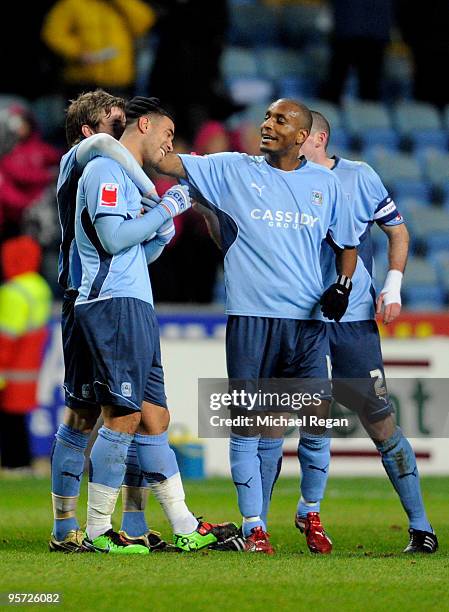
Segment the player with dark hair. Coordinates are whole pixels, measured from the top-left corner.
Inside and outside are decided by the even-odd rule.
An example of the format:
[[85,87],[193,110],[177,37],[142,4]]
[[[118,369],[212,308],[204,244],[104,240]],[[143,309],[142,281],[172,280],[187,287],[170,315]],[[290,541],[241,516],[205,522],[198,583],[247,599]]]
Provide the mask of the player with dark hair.
[[[389,271],[377,301],[377,314],[382,312],[385,325],[391,322],[400,314],[401,306],[400,288],[407,258],[409,237],[404,221],[376,172],[367,163],[329,156],[327,150],[330,137],[330,125],[322,114],[312,111],[313,122],[310,134],[301,147],[301,152],[308,159],[333,171],[340,180],[347,198],[345,204],[353,217],[359,238],[358,259],[348,309],[340,321],[328,323],[334,397],[341,404],[357,412],[364,427],[372,439],[381,456],[383,466],[400,499],[409,519],[410,543],[403,552],[412,553],[418,552],[433,553],[438,549],[438,542],[425,512],[414,451],[395,421],[393,414],[394,410],[386,388],[379,334],[375,319],[376,297],[373,281],[373,261],[370,228],[376,222],[388,237]],[[318,452],[303,447],[300,440],[298,455],[302,470],[301,491],[295,522],[297,527],[306,534],[311,552],[330,553],[331,545],[324,533],[314,533],[312,526],[318,515],[327,480],[330,457],[330,442]],[[326,243],[323,249],[323,279],[328,281],[333,278],[335,270],[335,253]]]
[[[90,463],[87,528],[87,534],[97,548],[115,553],[148,552],[147,548],[132,543],[112,530],[111,517],[125,472],[125,462],[131,442],[135,441],[137,457],[141,472],[161,504],[173,528],[175,544],[180,549],[195,550],[216,542],[218,537],[226,537],[236,532],[235,524],[214,525],[198,521],[187,508],[175,454],[168,444],[167,428],[169,422],[159,344],[159,332],[152,304],[151,285],[146,265],[162,252],[165,243],[160,234],[174,217],[188,209],[191,203],[187,188],[179,186],[170,188],[158,203],[151,204],[145,215],[141,215],[141,194],[119,163],[103,156],[88,163],[79,181],[75,225],[75,233],[82,266],[82,279],[75,307],[75,318],[88,345],[95,371],[92,388],[97,402],[101,404],[104,423],[92,448]],[[131,100],[126,107],[127,125],[120,141],[140,167],[146,164],[156,165],[171,151],[175,124],[156,99],[138,97]]]
[[100,154],[112,156],[126,168],[143,194],[153,197],[157,196],[154,186],[140,167],[130,162],[134,159],[129,152],[114,139],[121,137],[125,126],[125,100],[100,89],[84,93],[70,103],[66,117],[66,135],[70,150],[62,157],[57,186],[57,201],[62,234],[59,261],[59,283],[64,292],[62,315],[62,334],[65,369],[64,385],[66,409],[63,423],[59,426],[51,455],[52,478],[52,498],[54,521],[50,550],[64,552],[93,551],[75,516],[84,466],[84,455],[90,434],[100,413],[100,408],[93,395],[91,384],[93,365],[74,318],[74,305],[81,279],[81,266],[75,242],[75,210],[78,181],[87,162]]
[[[294,100],[280,99],[270,105],[261,126],[261,157],[236,153],[222,153],[205,156],[167,154],[156,166],[160,172],[186,180],[218,216],[224,260],[228,318],[226,343],[228,375],[230,379],[256,381],[261,378],[305,378],[322,399],[320,416],[327,415],[330,390],[324,381],[328,378],[328,344],[325,323],[312,318],[321,301],[324,315],[338,320],[344,314],[351,289],[351,277],[355,268],[357,240],[349,212],[345,209],[340,183],[330,171],[299,157],[300,147],[309,135],[312,119],[308,108]],[[232,477],[237,489],[238,501],[243,520],[244,550],[270,554],[274,552],[266,530],[267,513],[272,490],[279,474],[282,457],[282,435],[248,435],[234,429],[231,435],[230,456]],[[334,243],[340,254],[337,280],[324,292],[320,267],[321,244],[326,237]],[[317,446],[326,444],[324,432],[303,428],[300,436]]]

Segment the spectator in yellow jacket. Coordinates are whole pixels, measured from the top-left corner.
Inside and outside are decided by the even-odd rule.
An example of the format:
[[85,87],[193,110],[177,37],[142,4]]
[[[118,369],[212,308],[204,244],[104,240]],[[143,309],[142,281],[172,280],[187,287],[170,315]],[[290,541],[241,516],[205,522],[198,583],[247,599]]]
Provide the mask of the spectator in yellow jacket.
[[102,87],[113,93],[125,97],[131,94],[135,79],[135,56],[134,43],[136,38],[144,35],[153,25],[156,19],[154,11],[142,0],[58,0],[46,16],[42,30],[42,38],[51,50],[63,59],[63,77],[66,97],[72,98],[80,92]]

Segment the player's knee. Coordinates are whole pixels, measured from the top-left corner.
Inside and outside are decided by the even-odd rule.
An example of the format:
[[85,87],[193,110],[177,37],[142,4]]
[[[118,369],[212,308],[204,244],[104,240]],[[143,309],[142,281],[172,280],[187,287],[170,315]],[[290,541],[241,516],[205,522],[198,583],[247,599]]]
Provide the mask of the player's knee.
[[86,434],[91,432],[95,426],[95,425],[100,414],[100,409],[74,409],[66,408],[63,421],[65,425],[75,430]]
[[363,424],[367,432],[371,438],[375,443],[383,442],[391,438],[394,434],[397,428],[395,420],[393,415],[389,415],[380,421],[373,423],[365,422]]
[[102,406],[102,413],[104,421],[104,425],[111,430],[132,435],[137,432],[141,419],[141,413],[137,411],[132,412],[123,407],[117,406]]
[[170,414],[167,408],[146,402],[143,402],[142,409],[142,418],[139,426],[138,431],[144,435],[159,435],[167,431],[170,421]]

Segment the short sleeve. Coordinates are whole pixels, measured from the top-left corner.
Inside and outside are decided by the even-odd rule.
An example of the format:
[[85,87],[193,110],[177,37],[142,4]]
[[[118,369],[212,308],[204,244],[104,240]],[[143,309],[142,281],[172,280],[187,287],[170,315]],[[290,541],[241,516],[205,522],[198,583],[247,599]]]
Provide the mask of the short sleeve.
[[89,213],[93,221],[104,216],[119,216],[126,220],[128,212],[125,183],[123,179],[123,172],[118,165],[107,160],[97,158],[87,166],[83,178],[83,182],[86,201]]
[[331,218],[328,231],[333,242],[338,248],[342,249],[346,247],[356,247],[359,243],[354,224],[353,212],[344,200],[344,197],[340,181],[335,176],[335,180],[330,187],[331,202],[333,203]]
[[208,202],[221,209],[222,205],[223,181],[227,167],[237,159],[241,155],[238,153],[218,153],[206,156],[188,155],[179,155],[188,177],[188,181]]
[[379,225],[389,224],[396,225],[404,222],[397,208],[396,203],[383,184],[381,179],[377,173],[367,164],[362,165],[363,170],[360,176],[360,188],[365,197],[366,201],[372,203],[372,220]]

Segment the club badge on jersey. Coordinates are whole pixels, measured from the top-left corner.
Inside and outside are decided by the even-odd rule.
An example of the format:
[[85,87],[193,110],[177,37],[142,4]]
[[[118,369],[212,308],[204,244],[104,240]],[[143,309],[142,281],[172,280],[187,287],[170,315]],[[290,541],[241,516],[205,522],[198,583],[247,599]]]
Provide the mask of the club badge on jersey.
[[114,207],[118,205],[118,193],[119,185],[116,183],[102,183],[100,190],[100,206]]

